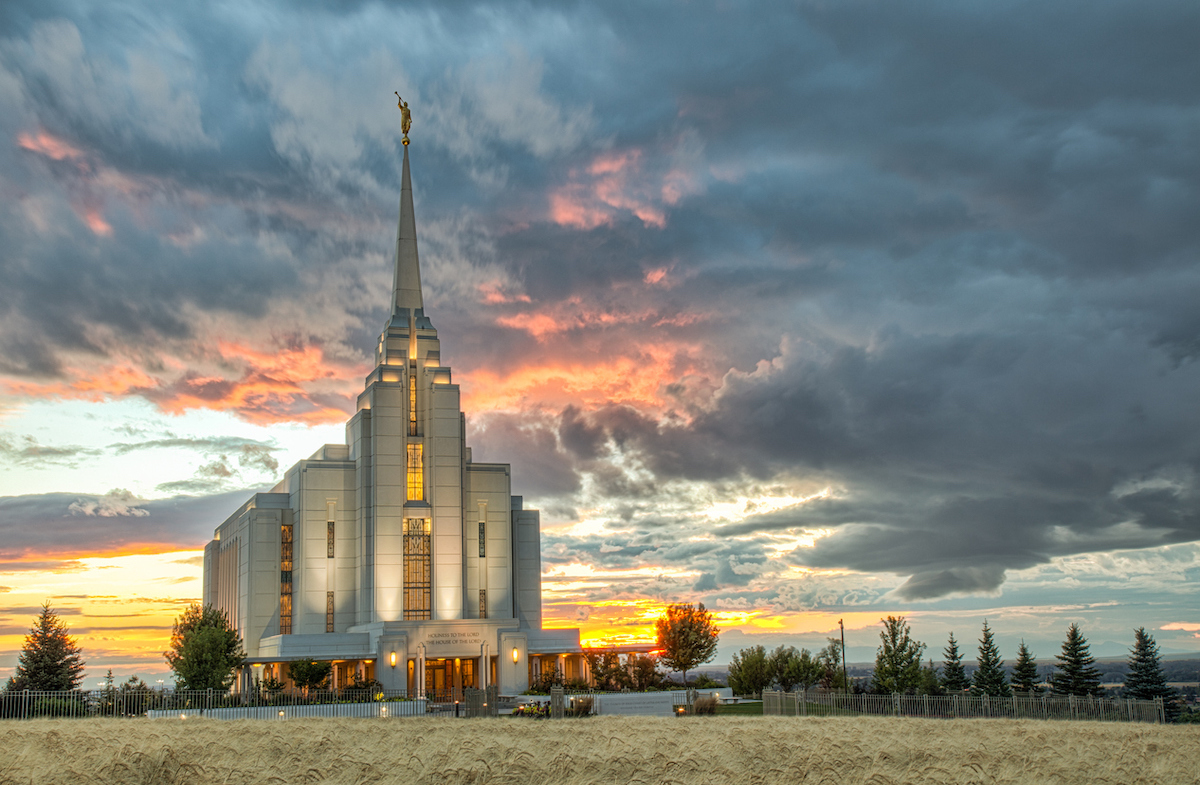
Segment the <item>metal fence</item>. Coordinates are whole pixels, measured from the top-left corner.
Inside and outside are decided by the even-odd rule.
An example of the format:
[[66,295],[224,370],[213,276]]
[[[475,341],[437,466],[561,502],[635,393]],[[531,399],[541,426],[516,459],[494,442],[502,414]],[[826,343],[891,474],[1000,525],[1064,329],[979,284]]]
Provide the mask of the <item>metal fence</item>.
[[88,691],[0,691],[0,719],[9,719],[161,716],[166,713],[176,713],[182,716],[252,716],[256,717],[341,716],[411,716],[418,713],[455,714],[456,701],[451,693],[429,693],[418,700],[402,690],[354,690],[268,691],[264,690],[245,692],[140,689],[124,690],[114,688]]
[[1162,723],[1166,721],[1162,700],[1107,699],[1091,696],[1083,697],[1056,695],[1016,695],[1009,697],[978,696],[963,694],[934,696],[928,695],[905,695],[849,694],[825,691],[784,692],[765,690],[763,694],[763,715],[789,716],[893,716],[939,718],[972,718],[1051,719]]

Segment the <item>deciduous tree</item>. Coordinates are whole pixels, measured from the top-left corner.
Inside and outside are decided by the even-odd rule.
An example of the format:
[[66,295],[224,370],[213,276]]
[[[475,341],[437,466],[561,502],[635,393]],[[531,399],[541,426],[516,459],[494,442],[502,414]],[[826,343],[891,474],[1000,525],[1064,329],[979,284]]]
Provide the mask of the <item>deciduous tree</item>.
[[671,669],[682,673],[685,687],[687,686],[687,671],[700,664],[711,661],[716,652],[719,632],[713,621],[712,615],[701,603],[696,606],[686,603],[668,605],[665,615],[656,620],[657,648],[662,651],[661,660]]
[[1124,696],[1144,700],[1163,699],[1167,722],[1175,722],[1180,713],[1180,707],[1176,699],[1178,694],[1175,688],[1169,686],[1162,668],[1158,645],[1153,637],[1145,631],[1144,627],[1140,627],[1135,630],[1135,642],[1130,654],[1127,673],[1124,684]]
[[75,689],[82,683],[85,666],[81,649],[70,635],[68,628],[53,610],[47,600],[31,627],[18,658],[16,673],[9,681],[7,688],[13,690],[24,690],[66,691]]
[[327,661],[295,661],[288,664],[288,672],[292,681],[297,688],[307,691],[327,686],[332,672],[332,663]]
[[978,668],[972,676],[971,693],[975,695],[1000,696],[1011,696],[1011,691],[999,652],[990,628],[984,620],[978,653]]
[[1013,668],[1012,687],[1019,691],[1034,694],[1040,694],[1043,690],[1035,659],[1022,639],[1018,649],[1018,656]]
[[883,628],[880,633],[881,644],[878,648],[872,679],[871,691],[878,693],[912,693],[917,691],[922,684],[921,660],[925,645],[911,637],[910,627],[903,616],[895,617],[889,616],[881,620]]
[[817,660],[821,674],[819,680],[821,686],[828,689],[849,689],[842,661],[842,646],[839,638],[827,638],[828,645],[817,655]]
[[944,689],[951,693],[960,692],[966,689],[970,683],[966,676],[964,667],[962,663],[962,656],[958,649],[957,642],[951,631],[947,647],[943,650],[944,658],[941,675],[941,682]]
[[759,645],[743,649],[734,655],[728,669],[729,685],[735,694],[760,697],[763,690],[771,685],[773,679],[772,664],[763,646]]
[[1062,653],[1056,656],[1057,668],[1051,679],[1051,693],[1080,696],[1100,694],[1101,673],[1094,667],[1095,661],[1090,654],[1089,645],[1076,624],[1072,623],[1069,627],[1067,637],[1062,646]]
[[241,637],[230,625],[224,613],[211,606],[193,603],[175,621],[169,650],[164,653],[164,657],[176,676],[177,686],[184,689],[203,689],[226,690],[233,684],[235,670],[242,666],[246,658]]
[[797,686],[807,689],[820,680],[823,669],[807,649],[797,650],[793,647],[780,646],[770,655],[770,663],[773,680],[784,692],[792,692]]

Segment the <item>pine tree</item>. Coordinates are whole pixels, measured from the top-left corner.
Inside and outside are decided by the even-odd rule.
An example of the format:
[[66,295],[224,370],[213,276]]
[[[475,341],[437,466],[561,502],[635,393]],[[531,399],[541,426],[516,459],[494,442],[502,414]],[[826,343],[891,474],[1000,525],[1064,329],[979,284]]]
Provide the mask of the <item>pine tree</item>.
[[85,667],[81,649],[69,635],[68,628],[53,611],[47,600],[26,637],[19,658],[15,676],[10,681],[10,687],[17,689],[64,691],[76,689],[82,681]]
[[1159,649],[1153,637],[1145,632],[1144,627],[1139,627],[1135,632],[1135,643],[1129,658],[1129,668],[1124,684],[1124,696],[1141,700],[1163,699],[1167,720],[1174,723],[1180,712],[1179,706],[1175,699],[1178,691],[1168,685],[1161,664]]
[[872,693],[912,693],[920,689],[922,681],[921,657],[926,645],[911,638],[909,626],[903,616],[897,617],[890,616],[882,620],[884,628],[880,633],[881,643],[879,647],[872,677]]
[[938,671],[931,658],[930,658],[926,667],[921,670],[921,683],[918,693],[924,695],[942,695],[944,693]]
[[1082,696],[1099,694],[1101,677],[1099,670],[1094,667],[1095,660],[1090,654],[1089,645],[1076,624],[1072,623],[1069,627],[1067,638],[1062,645],[1062,654],[1056,655],[1057,669],[1051,679],[1051,692],[1055,694]]
[[943,651],[945,659],[943,663],[941,679],[942,686],[949,693],[961,692],[967,688],[969,684],[962,662],[962,656],[958,649],[957,643],[951,631],[949,638],[948,646]]
[[979,649],[978,659],[979,667],[972,676],[971,693],[975,695],[1000,696],[1011,696],[1011,691],[999,652],[991,631],[985,619],[983,626]]
[[1036,659],[1030,652],[1022,639],[1018,651],[1018,657],[1013,669],[1012,687],[1018,691],[1035,694],[1040,694],[1043,690],[1038,673]]

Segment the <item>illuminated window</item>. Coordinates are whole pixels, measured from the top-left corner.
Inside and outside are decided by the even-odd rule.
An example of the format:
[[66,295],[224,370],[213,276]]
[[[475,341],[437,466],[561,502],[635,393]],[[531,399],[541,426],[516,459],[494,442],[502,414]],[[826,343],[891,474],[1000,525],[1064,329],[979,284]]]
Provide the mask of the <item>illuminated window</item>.
[[334,591],[327,591],[326,606],[326,633],[334,633]]
[[291,634],[292,630],[293,559],[293,526],[285,523],[281,528],[280,575],[280,615],[279,630],[280,634]]
[[486,589],[479,589],[479,619],[487,619],[487,594]]
[[414,363],[410,368],[408,381],[409,383],[409,436],[418,436],[417,403],[416,376],[416,367]]
[[429,519],[405,519],[403,540],[404,560],[404,620],[431,620],[431,524]]
[[423,445],[418,443],[409,443],[407,447],[407,498],[411,501],[423,501],[423,488],[424,484],[423,475]]
[[327,558],[334,558],[335,554],[335,525],[333,521],[327,521]]

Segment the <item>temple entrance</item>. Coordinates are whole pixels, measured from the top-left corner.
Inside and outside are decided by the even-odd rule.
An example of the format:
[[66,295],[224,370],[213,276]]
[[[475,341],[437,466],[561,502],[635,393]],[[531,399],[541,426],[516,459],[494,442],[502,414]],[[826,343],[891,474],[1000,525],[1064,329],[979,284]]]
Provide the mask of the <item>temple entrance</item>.
[[425,693],[428,700],[447,702],[462,701],[463,690],[467,688],[476,688],[480,686],[478,676],[478,658],[444,658],[425,661]]

